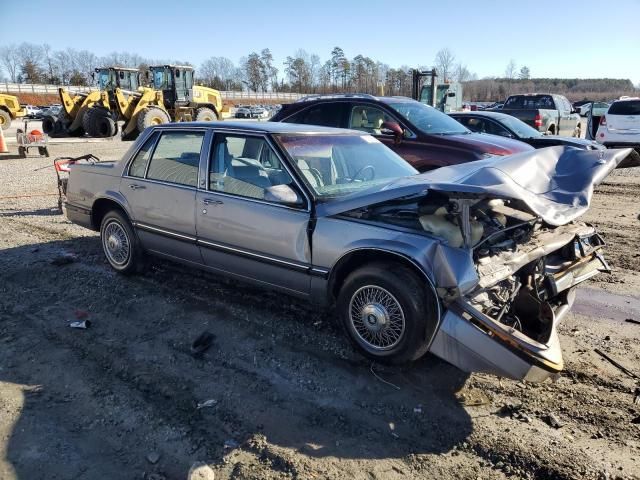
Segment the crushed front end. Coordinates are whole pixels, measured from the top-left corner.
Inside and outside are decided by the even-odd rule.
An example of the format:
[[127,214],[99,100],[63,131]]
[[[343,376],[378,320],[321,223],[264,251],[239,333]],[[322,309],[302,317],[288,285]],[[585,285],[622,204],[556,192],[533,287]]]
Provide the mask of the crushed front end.
[[465,292],[443,293],[442,300],[446,307],[437,333],[430,347],[431,352],[466,371],[481,371],[511,378],[541,381],[563,369],[563,359],[557,331],[558,324],[572,306],[577,285],[609,268],[602,254],[604,242],[592,226],[577,222],[555,227],[526,212],[511,208],[502,201],[494,200],[486,203],[479,214],[471,206],[470,223],[477,222],[493,231],[472,246],[472,257],[478,280],[476,286]]

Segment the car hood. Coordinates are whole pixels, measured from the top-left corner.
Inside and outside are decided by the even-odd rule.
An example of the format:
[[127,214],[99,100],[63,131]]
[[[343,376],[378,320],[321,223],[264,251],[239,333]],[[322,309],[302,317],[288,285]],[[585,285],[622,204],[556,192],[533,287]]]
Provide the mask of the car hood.
[[501,157],[496,157],[442,168],[418,175],[396,179],[389,183],[316,205],[316,213],[319,217],[335,215],[359,208],[400,198],[426,195],[430,190],[450,194],[480,198],[498,198],[519,200],[526,204],[532,212],[551,225],[558,226],[568,223],[580,216],[588,209],[595,187],[630,153],[631,149],[613,149],[601,151],[583,150],[562,146],[557,146]]
[[484,153],[502,156],[528,151],[533,148],[525,143],[518,140],[511,139],[498,136],[478,133],[471,133],[467,134],[459,134],[439,136],[448,143],[453,141],[460,146],[474,151],[480,153]]

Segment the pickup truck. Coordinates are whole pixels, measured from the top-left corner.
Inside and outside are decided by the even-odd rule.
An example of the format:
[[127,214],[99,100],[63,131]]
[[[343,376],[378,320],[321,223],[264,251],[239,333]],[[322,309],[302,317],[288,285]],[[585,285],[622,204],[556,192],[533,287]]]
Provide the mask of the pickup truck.
[[541,94],[535,93],[509,96],[500,112],[516,117],[541,132],[550,135],[558,135],[580,137],[581,131],[581,117],[575,111],[565,96],[553,94]]

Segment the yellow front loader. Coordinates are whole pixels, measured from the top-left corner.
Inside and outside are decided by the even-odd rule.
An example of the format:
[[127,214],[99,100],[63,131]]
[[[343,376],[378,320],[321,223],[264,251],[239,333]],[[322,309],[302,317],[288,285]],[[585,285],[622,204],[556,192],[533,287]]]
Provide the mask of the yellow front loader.
[[0,94],[0,127],[4,130],[8,129],[11,123],[11,121],[17,118],[24,117],[26,114],[25,110],[21,107],[18,99],[16,96],[4,94]]
[[51,136],[62,136],[67,135],[76,136],[80,136],[84,134],[83,123],[83,119],[87,111],[95,106],[99,106],[106,109],[110,109],[108,95],[106,91],[92,91],[88,93],[79,93],[75,95],[70,94],[65,88],[59,88],[58,91],[62,106],[61,110],[57,117],[51,116],[45,116],[42,121],[42,125],[43,131]]
[[133,139],[147,127],[171,122],[171,118],[164,105],[163,92],[151,88],[141,87],[136,91],[128,91],[117,88],[115,92],[116,105],[118,110],[119,118],[125,121],[122,132],[122,138],[126,140]]

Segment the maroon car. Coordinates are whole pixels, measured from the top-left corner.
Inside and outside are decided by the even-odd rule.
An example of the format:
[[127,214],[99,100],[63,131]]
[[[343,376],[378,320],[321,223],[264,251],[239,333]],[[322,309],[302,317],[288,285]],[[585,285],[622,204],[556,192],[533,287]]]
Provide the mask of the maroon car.
[[498,155],[507,155],[532,150],[531,146],[516,140],[489,135],[474,133],[453,119],[436,109],[416,101],[403,97],[378,97],[362,94],[308,96],[294,103],[285,105],[270,121],[316,125],[354,129],[368,132],[392,149],[420,171],[424,171],[443,166],[467,162]]

